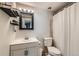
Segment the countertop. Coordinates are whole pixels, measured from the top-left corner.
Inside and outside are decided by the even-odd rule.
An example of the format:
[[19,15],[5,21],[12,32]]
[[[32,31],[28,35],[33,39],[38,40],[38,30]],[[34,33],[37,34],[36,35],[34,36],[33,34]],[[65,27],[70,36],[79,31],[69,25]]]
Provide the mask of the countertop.
[[34,43],[32,42],[36,43],[35,42],[40,44],[40,41],[38,39],[34,38],[30,38],[26,40],[23,38],[19,38],[10,42],[10,45],[22,44],[29,43]]

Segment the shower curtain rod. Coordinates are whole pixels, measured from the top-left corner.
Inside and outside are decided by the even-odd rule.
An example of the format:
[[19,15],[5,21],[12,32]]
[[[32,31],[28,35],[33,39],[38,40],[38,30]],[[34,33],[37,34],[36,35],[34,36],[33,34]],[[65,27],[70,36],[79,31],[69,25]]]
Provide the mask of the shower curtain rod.
[[53,16],[64,9],[65,8],[66,8],[74,4],[75,3],[77,2],[67,2],[65,5],[53,12]]

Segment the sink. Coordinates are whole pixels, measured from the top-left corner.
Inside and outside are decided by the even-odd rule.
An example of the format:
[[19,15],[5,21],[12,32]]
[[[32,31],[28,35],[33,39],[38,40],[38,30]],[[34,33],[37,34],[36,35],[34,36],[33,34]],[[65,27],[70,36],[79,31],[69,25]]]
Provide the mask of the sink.
[[31,43],[35,42],[39,43],[41,42],[37,39],[33,37],[29,38],[20,38],[15,40],[11,42],[10,41],[10,45],[20,44],[27,43]]

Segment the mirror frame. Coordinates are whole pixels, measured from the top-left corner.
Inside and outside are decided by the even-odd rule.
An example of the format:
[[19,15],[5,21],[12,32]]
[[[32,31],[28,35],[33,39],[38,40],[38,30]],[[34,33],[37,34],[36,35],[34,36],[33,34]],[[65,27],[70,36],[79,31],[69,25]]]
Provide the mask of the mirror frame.
[[20,13],[19,22],[19,29],[22,30],[33,30],[34,28],[34,14],[32,13],[26,13],[20,12],[23,14],[31,15],[32,16],[31,20],[32,18],[32,28],[23,28],[22,25],[23,21],[22,23],[22,15]]

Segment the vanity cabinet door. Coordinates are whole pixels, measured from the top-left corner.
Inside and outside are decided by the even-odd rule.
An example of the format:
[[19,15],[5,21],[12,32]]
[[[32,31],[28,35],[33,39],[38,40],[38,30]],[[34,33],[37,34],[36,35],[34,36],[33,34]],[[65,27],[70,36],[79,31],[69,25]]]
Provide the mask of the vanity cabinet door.
[[11,51],[11,56],[24,56],[25,49],[19,49],[17,50]]
[[11,56],[39,56],[40,54],[39,50],[40,52],[39,47],[29,47],[31,48],[22,49],[12,50],[11,52]]

